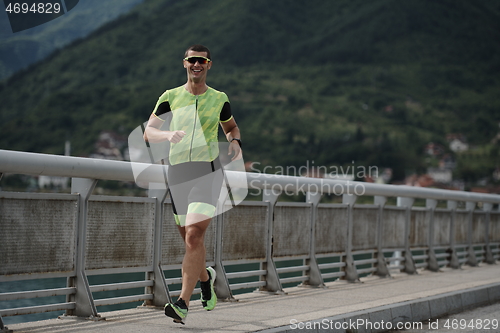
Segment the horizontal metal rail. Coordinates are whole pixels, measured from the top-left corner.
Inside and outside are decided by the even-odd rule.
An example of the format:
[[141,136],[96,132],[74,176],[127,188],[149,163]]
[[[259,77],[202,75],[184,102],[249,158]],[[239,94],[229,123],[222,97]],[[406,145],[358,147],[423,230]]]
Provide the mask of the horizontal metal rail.
[[73,287],[67,287],[69,288],[50,289],[30,291],[26,291],[6,293],[0,293],[0,301],[4,301],[24,299],[35,298],[48,297],[68,295],[75,294],[77,289]]
[[171,278],[165,279],[165,281],[168,285],[171,284],[180,284],[182,281],[182,277],[178,277],[176,278]]
[[73,309],[76,307],[76,303],[72,302],[65,303],[58,303],[45,305],[25,307],[16,308],[8,309],[4,309],[0,310],[2,316],[7,316],[22,315],[40,313],[44,312],[59,311]]
[[110,268],[101,269],[87,270],[86,273],[88,276],[105,275],[117,274],[128,273],[139,273],[150,272],[153,270],[152,266],[147,266],[143,267],[126,267],[114,268],[108,269]]
[[[181,290],[170,290],[169,293],[171,297],[176,297],[180,296]],[[193,292],[193,294],[196,294],[196,292]]]
[[353,262],[357,265],[361,265],[372,264],[377,263],[377,259],[366,259],[362,260],[356,260]]
[[361,275],[361,274],[372,273],[376,271],[376,268],[372,267],[368,268],[360,269],[357,269],[357,273]]
[[309,277],[307,276],[298,276],[294,277],[282,278],[280,279],[282,284],[290,283],[303,282],[309,280]]
[[401,252],[405,250],[404,248],[389,248],[391,249],[387,248],[388,249],[384,248],[381,250],[384,255],[388,253]]
[[326,279],[335,278],[340,278],[345,276],[347,274],[343,271],[339,271],[341,272],[324,273],[322,274],[322,278],[326,280]]
[[322,269],[328,269],[337,268],[341,268],[346,266],[346,263],[344,262],[339,262],[337,263],[326,263],[318,264],[319,268]]
[[[392,197],[402,197],[491,203],[496,204],[500,203],[500,196],[498,195],[425,188],[399,185],[389,185],[329,179],[324,179],[257,173],[247,173],[245,178],[240,172],[232,171],[227,171],[227,177],[234,187],[245,187],[286,191],[313,192],[335,194],[342,194],[349,193],[357,195],[362,191],[362,195]],[[141,177],[142,181],[158,182],[163,183],[166,166],[96,159],[23,152],[0,150],[0,172],[6,173],[72,177],[126,181],[136,181],[131,166],[135,165],[142,169],[148,168]]]
[[345,253],[337,252],[339,253],[320,253],[316,254],[316,258],[322,258],[320,259],[327,258],[341,258],[345,256]]
[[[181,292],[180,288],[179,290],[170,290],[169,292],[171,296],[179,296]],[[194,289],[192,294],[194,295],[202,293],[201,292],[201,288],[196,288]]]
[[126,296],[110,298],[96,299],[94,301],[95,306],[113,305],[140,301],[148,300],[152,300],[154,295],[150,294],[140,294],[142,295],[138,295]]
[[239,278],[243,278],[257,276],[263,276],[267,274],[267,271],[265,270],[254,270],[250,271],[236,272],[226,273],[227,278],[230,279]]
[[229,285],[231,290],[237,290],[254,288],[265,287],[267,283],[265,282],[267,281],[257,281],[253,282],[249,282],[243,283],[231,284]]
[[297,266],[278,268],[276,269],[279,274],[286,273],[296,272],[301,271],[306,271],[310,269],[311,268],[307,265],[300,265],[302,266]]
[[[375,250],[360,250],[356,251],[353,251],[350,253],[354,256],[361,255],[365,255],[369,254],[372,255],[378,251]],[[364,205],[359,208],[365,208],[365,205]]]
[[99,292],[108,291],[121,290],[137,288],[142,288],[150,286],[153,286],[154,282],[155,281],[149,280],[144,281],[125,282],[121,283],[106,284],[96,285],[91,285],[90,287],[90,291],[93,292]]
[[391,257],[385,258],[386,261],[391,262],[400,261],[404,261],[405,259],[405,257],[399,256],[395,257]]

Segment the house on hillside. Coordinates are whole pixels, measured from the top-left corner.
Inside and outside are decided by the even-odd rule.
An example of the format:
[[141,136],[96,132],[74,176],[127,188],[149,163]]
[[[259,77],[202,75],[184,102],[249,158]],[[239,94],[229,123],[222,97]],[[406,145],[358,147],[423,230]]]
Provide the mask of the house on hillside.
[[458,139],[455,139],[451,141],[449,145],[450,149],[455,152],[460,152],[467,151],[469,147],[467,143],[463,142],[462,141]]
[[434,181],[429,175],[418,175],[414,174],[405,178],[405,185],[409,186],[422,187],[428,187],[433,186],[435,182]]
[[444,169],[448,169],[452,170],[455,169],[456,165],[456,162],[454,158],[451,154],[446,154],[442,156],[442,157],[439,161],[439,168]]
[[447,140],[449,144],[449,148],[454,152],[460,152],[467,151],[469,148],[466,138],[463,134],[448,134],[447,136]]
[[428,176],[433,179],[434,182],[437,183],[447,184],[451,183],[453,179],[452,174],[452,170],[447,168],[428,168],[427,171]]
[[98,140],[95,144],[95,151],[88,157],[93,158],[102,159],[117,160],[121,161],[125,159],[122,153],[122,149],[126,146],[127,142],[126,138],[114,132],[110,131],[103,131],[99,136]]
[[442,145],[431,142],[430,142],[425,146],[424,150],[427,155],[432,156],[441,156],[444,152],[445,150],[443,146]]
[[435,183],[440,184],[444,184],[448,185],[452,183],[453,177],[452,171],[456,166],[455,160],[451,154],[445,154],[440,158],[438,167],[429,167],[427,170],[427,175],[432,178]]
[[492,175],[494,180],[499,181],[500,179],[500,169],[498,166],[494,171]]

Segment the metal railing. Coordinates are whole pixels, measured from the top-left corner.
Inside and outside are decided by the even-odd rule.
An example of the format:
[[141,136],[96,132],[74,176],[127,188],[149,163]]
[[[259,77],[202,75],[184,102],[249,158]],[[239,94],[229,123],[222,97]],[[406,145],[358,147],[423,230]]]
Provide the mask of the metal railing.
[[[303,284],[318,287],[338,278],[353,282],[368,274],[388,277],[393,270],[414,274],[419,267],[435,271],[445,266],[457,268],[464,264],[475,266],[480,262],[494,263],[500,256],[500,196],[467,192],[264,174],[226,171],[233,184],[262,191],[262,201],[246,201],[214,218],[206,234],[207,264],[214,266],[217,272],[216,286],[219,299],[232,299],[237,290],[253,289],[282,294],[285,286]],[[0,191],[0,282],[53,278],[64,279],[64,285],[57,288],[0,293],[0,302],[45,297],[65,297],[66,301],[34,306],[0,309],[0,324],[3,328],[1,317],[52,311],[65,311],[66,315],[100,318],[97,306],[140,301],[145,305],[162,306],[180,293],[174,286],[181,283],[180,272],[184,246],[173,221],[172,208],[165,189],[150,189],[147,197],[92,196],[98,179],[125,181],[134,181],[131,163],[0,150],[0,175],[6,173],[71,177],[71,194],[19,193]],[[92,278],[125,273],[135,276],[134,280],[94,284]],[[141,181],[162,182],[166,166],[153,165]],[[302,203],[278,202],[282,193],[306,193],[306,201]],[[322,196],[329,193],[342,194],[342,204],[320,204]],[[102,292],[127,289],[139,290],[132,295],[116,297],[100,296]],[[373,204],[356,204],[359,196],[373,196]],[[425,199],[425,207],[414,207],[415,199]],[[396,206],[386,204],[391,197],[397,197]],[[446,208],[438,208],[438,201],[446,201]],[[464,203],[465,208],[459,208],[459,203]]]

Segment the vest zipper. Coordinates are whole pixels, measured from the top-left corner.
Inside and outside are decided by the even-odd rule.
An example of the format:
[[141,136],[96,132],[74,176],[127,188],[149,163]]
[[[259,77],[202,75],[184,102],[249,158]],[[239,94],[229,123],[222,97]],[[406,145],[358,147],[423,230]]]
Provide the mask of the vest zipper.
[[198,101],[198,97],[196,94],[195,99],[195,106],[193,132],[191,140],[190,150],[189,157],[189,161],[192,161],[192,153],[193,145],[195,134],[197,119],[197,109]]

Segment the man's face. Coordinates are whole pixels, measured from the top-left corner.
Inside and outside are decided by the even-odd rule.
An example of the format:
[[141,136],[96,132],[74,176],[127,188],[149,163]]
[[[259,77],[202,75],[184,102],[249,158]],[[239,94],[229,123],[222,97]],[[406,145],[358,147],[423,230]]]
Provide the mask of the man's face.
[[[211,68],[212,62],[210,61],[205,64],[200,64],[199,60],[194,63],[189,62],[188,60],[184,60],[183,63],[187,71],[188,79],[189,79],[195,82],[201,82],[206,80],[207,72]],[[193,57],[202,57],[207,58],[207,52],[200,52],[189,50],[186,58]]]

